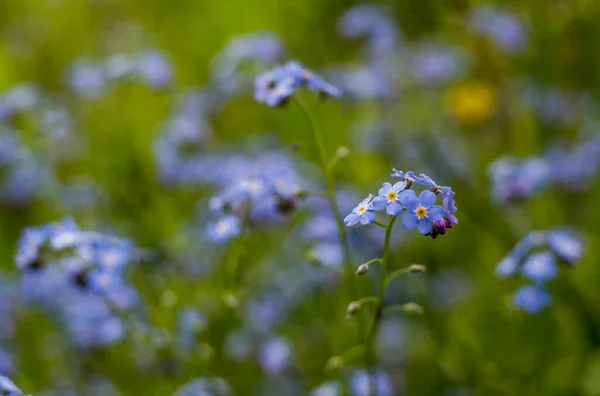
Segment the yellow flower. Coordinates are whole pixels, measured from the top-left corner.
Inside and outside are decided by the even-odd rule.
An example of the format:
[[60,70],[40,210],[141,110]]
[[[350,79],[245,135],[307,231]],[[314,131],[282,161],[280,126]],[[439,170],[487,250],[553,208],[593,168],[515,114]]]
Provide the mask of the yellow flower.
[[477,82],[470,82],[451,88],[446,94],[444,100],[446,111],[458,118],[462,122],[466,124],[479,124],[488,120],[496,110],[497,102],[496,94],[491,86],[485,83]]

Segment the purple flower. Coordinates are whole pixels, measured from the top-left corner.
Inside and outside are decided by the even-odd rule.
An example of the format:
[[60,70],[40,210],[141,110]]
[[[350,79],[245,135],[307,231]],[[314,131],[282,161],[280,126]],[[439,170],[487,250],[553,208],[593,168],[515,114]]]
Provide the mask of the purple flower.
[[351,226],[357,224],[359,221],[362,225],[375,223],[376,215],[373,206],[371,202],[373,195],[369,193],[369,196],[362,201],[359,205],[354,208],[352,212],[344,219],[345,226]]
[[444,213],[444,209],[439,206],[434,206],[436,196],[433,192],[426,190],[421,193],[418,199],[414,194],[407,194],[402,197],[402,204],[407,209],[407,213],[403,216],[402,221],[403,226],[408,229],[412,229],[416,226],[420,233],[425,234],[429,233],[432,229],[432,223],[443,219]]
[[[445,211],[447,217],[450,221],[450,229],[452,223],[458,224],[458,220],[454,215],[454,214],[457,210],[457,208],[455,204],[454,197],[455,193],[451,191],[443,199],[443,207]],[[442,195],[444,195],[444,192],[442,192]],[[443,189],[446,187],[442,188]]]
[[390,215],[397,216],[402,212],[403,208],[400,200],[407,185],[407,181],[396,182],[393,186],[387,182],[383,183],[382,187],[379,191],[379,195],[373,199],[372,204],[375,211],[383,210],[385,208],[387,213]]

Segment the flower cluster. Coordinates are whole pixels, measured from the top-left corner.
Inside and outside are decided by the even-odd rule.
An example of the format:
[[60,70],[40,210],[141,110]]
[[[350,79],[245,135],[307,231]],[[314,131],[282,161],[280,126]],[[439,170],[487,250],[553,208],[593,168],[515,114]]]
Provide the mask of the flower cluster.
[[18,243],[15,259],[18,268],[25,271],[38,271],[43,270],[50,264],[55,265],[76,285],[83,289],[109,297],[117,295],[126,287],[123,277],[126,265],[136,259],[139,255],[134,246],[130,241],[109,236],[95,232],[81,231],[72,219],[66,219],[59,222],[25,229]]
[[584,244],[582,236],[573,230],[566,228],[556,228],[543,231],[535,231],[528,234],[497,264],[496,271],[497,276],[503,278],[518,274],[533,283],[519,287],[513,297],[513,301],[516,306],[531,313],[536,313],[540,311],[550,303],[551,297],[544,287],[547,282],[555,278],[558,274],[558,260],[571,265],[577,263],[581,258],[584,252]]
[[226,176],[221,181],[222,190],[211,198],[209,205],[211,213],[219,215],[219,220],[207,226],[207,234],[214,242],[223,243],[241,232],[241,227],[243,222],[260,223],[266,223],[279,220],[283,216],[294,211],[300,199],[305,196],[301,177],[294,171],[291,161],[283,154],[275,152],[265,152],[253,161],[247,160],[239,162],[239,166],[230,169]]
[[291,61],[283,65],[278,66],[256,77],[255,81],[254,98],[259,102],[264,103],[272,107],[280,106],[284,105],[291,96],[301,87],[305,86],[325,97],[330,96],[341,96],[340,89],[327,82],[319,75],[304,67],[299,63],[295,61]]
[[492,185],[492,194],[494,198],[501,202],[513,201],[530,197],[553,184],[557,184],[564,188],[579,189],[584,188],[588,185],[588,181],[600,168],[600,138],[596,137],[586,138],[579,144],[570,150],[558,148],[548,151],[545,155],[532,157],[519,162],[514,157],[501,157],[489,165],[488,172]]
[[111,82],[123,80],[138,80],[154,89],[164,89],[170,87],[172,79],[171,64],[166,55],[158,50],[148,49],[132,55],[119,53],[110,56],[103,60],[79,59],[73,62],[68,72],[68,82],[71,89],[78,94],[87,98],[96,98],[103,95]]
[[[444,235],[447,229],[458,223],[458,219],[453,215],[457,210],[454,200],[454,192],[447,186],[441,187],[428,176],[423,174],[417,176],[411,171],[405,173],[394,168],[392,176],[403,180],[394,184],[384,182],[376,198],[371,194],[358,205],[353,210],[344,220],[347,227],[358,223],[365,224],[373,224],[376,220],[376,212],[385,210],[389,216],[399,216],[404,212],[401,222],[406,229],[412,229],[416,227],[421,234],[429,236],[434,239],[439,235]],[[410,188],[416,184],[422,185],[427,188],[417,197],[416,192]],[[435,205],[436,197],[441,194],[443,201],[443,207]]]

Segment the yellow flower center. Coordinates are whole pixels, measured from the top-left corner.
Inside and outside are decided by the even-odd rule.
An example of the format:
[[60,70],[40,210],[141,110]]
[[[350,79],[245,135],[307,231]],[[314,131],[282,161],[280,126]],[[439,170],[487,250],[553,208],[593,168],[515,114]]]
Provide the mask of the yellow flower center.
[[393,191],[391,191],[387,193],[387,198],[389,201],[393,201],[397,199],[397,193]]
[[419,206],[415,211],[415,213],[418,217],[420,219],[427,216],[427,208],[423,207],[424,206]]
[[360,205],[357,210],[358,215],[359,214],[363,214],[367,209],[365,205]]

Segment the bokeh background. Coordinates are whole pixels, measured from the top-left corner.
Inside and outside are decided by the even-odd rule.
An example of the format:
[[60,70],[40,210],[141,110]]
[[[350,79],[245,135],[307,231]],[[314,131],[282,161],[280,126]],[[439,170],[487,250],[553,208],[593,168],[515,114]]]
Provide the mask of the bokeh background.
[[[320,196],[324,185],[307,122],[295,102],[273,109],[252,99],[252,78],[276,64],[296,59],[345,91],[342,97],[322,100],[309,92],[301,92],[315,113],[330,157],[343,145],[351,151],[336,167],[338,198],[345,214],[389,177],[392,167],[424,173],[455,191],[460,223],[436,240],[400,229],[394,230],[391,260],[393,270],[414,263],[425,265],[428,272],[400,278],[386,294],[386,304],[416,302],[424,308],[423,314],[394,314],[384,319],[378,339],[380,395],[600,395],[600,269],[597,258],[599,241],[597,96],[600,91],[600,3],[588,0],[468,1],[405,0],[362,4],[343,0],[186,1],[134,0],[3,0],[0,4],[0,202],[0,373],[13,379],[27,395],[170,395],[194,379],[197,388],[186,395],[306,395],[324,385],[315,395],[364,394],[365,368],[359,358],[335,370],[326,370],[327,360],[356,346],[356,317],[347,317],[348,294],[336,240],[328,241],[332,221]],[[71,285],[53,288],[14,266],[17,243],[25,227],[55,222],[71,216],[82,230],[92,230],[132,240],[142,253],[127,268],[126,277],[138,298],[133,311],[116,317],[121,330],[105,337],[104,319],[80,319],[89,309],[77,295],[62,296]],[[295,170],[299,183],[310,192],[289,214],[257,215],[244,238],[217,243],[206,230],[215,218],[209,199],[228,183],[239,183],[244,157],[266,171],[283,164]],[[514,305],[513,292],[526,281],[520,276],[498,279],[495,265],[530,231],[569,226],[581,234],[586,248],[575,266],[560,263],[558,276],[546,285],[553,301],[535,314]],[[374,226],[350,231],[355,266],[380,254],[384,231]],[[376,293],[377,268],[358,280],[364,296]],[[48,287],[42,300],[58,299],[49,309],[31,294]],[[489,166],[506,155],[514,157],[508,168]],[[172,158],[199,158],[199,164],[187,167]],[[251,41],[257,32],[270,39]]]

